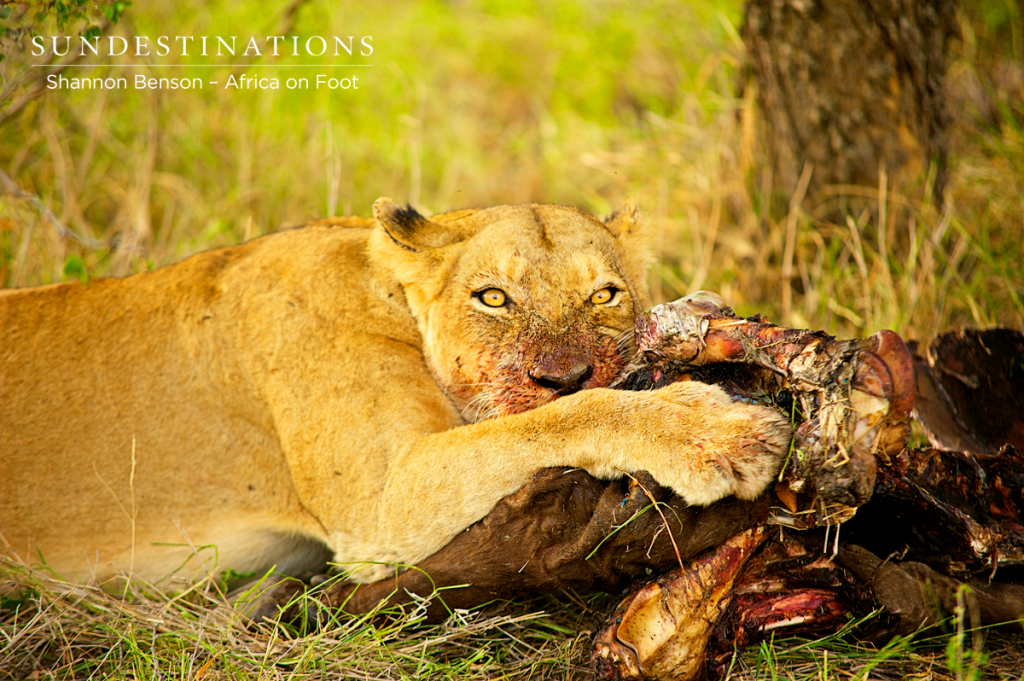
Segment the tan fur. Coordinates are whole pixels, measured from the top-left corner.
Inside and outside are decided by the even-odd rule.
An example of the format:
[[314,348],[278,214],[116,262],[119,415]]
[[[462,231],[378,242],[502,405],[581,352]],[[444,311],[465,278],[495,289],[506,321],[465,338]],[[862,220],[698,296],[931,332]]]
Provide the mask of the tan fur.
[[[734,402],[716,387],[684,383],[641,394],[604,389],[622,364],[635,315],[647,305],[645,241],[630,204],[603,224],[574,208],[528,205],[452,212],[428,220],[383,198],[374,205],[376,220],[334,219],[199,255],[157,271],[132,277],[0,292],[0,529],[10,555],[31,563],[44,562],[67,578],[104,580],[128,570],[156,580],[174,572],[189,579],[213,571],[304,571],[331,555],[339,562],[414,563],[434,552],[545,466],[574,466],[604,477],[645,469],[693,503],[706,504],[730,494],[753,497],[767,485],[789,440],[789,426],[771,411]],[[564,396],[536,376],[559,376],[584,364],[591,369],[580,391]],[[474,294],[489,288],[502,289],[510,304],[488,309]],[[613,304],[596,305],[590,296],[607,285],[620,291]],[[361,579],[379,578],[393,568],[381,564],[358,573]]]

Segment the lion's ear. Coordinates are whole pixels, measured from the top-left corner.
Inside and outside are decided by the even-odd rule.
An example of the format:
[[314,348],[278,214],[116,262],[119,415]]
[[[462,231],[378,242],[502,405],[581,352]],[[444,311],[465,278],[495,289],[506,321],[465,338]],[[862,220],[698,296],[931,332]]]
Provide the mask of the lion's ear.
[[640,210],[637,206],[637,202],[632,199],[628,199],[610,213],[612,214],[604,219],[604,227],[611,232],[611,236],[616,239],[620,239],[628,235],[632,235],[639,229],[640,221]]
[[609,231],[619,244],[620,260],[625,269],[625,273],[638,282],[645,282],[646,273],[653,259],[651,247],[651,235],[641,219],[639,210],[634,199],[628,199],[603,221],[604,226]]
[[395,204],[390,198],[381,197],[373,205],[373,214],[392,241],[408,251],[418,252],[435,249],[457,240],[458,235],[453,234],[451,229],[431,221],[421,215],[407,203],[404,207]]
[[635,201],[631,197],[615,209],[604,221],[604,225],[613,236],[620,239],[637,236],[641,230],[639,210]]
[[624,251],[640,254],[645,260],[648,256],[651,236],[643,221],[636,203],[633,199],[628,199],[603,221],[605,227],[618,242]]

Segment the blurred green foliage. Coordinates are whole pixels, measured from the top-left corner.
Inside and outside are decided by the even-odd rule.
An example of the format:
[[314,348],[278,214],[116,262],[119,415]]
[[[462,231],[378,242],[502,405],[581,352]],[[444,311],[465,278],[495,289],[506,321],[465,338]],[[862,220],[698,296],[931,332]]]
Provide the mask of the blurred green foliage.
[[[256,57],[180,55],[104,58],[99,68],[68,68],[64,76],[203,78],[202,90],[45,90],[30,94],[45,71],[28,51],[14,51],[0,70],[0,166],[75,231],[110,247],[91,250],[61,241],[30,207],[0,194],[0,285],[19,286],[61,281],[68,254],[78,255],[90,276],[121,275],[168,263],[190,254],[331,214],[365,214],[379,195],[410,202],[427,213],[472,206],[533,201],[573,204],[600,215],[632,195],[646,213],[659,259],[652,281],[657,299],[673,298],[696,288],[714,288],[743,313],[762,312],[778,321],[855,335],[888,325],[915,336],[960,323],[1022,325],[1021,275],[1012,245],[1023,242],[1021,96],[1011,61],[1022,22],[1009,0],[984,0],[963,11],[964,40],[954,49],[949,109],[958,116],[953,135],[949,213],[936,212],[921,196],[925,178],[908,187],[890,187],[887,229],[876,230],[877,201],[847,224],[822,224],[815,216],[815,196],[796,211],[796,273],[788,283],[779,275],[789,214],[788,197],[776,196],[754,105],[754,83],[744,83],[741,0],[407,0],[302,2],[293,16],[284,0],[264,4],[157,1],[132,7],[107,33],[126,36],[238,36],[238,43],[284,33],[303,43],[313,36],[372,36],[373,54],[312,57],[286,49]],[[277,77],[280,90],[224,88],[229,76]],[[316,76],[358,79],[358,89],[315,89]],[[792,285],[796,303],[789,319],[782,318],[778,290]],[[287,89],[286,79],[305,77],[310,88]],[[25,98],[15,116],[5,113]],[[1010,74],[997,82],[988,73]]]
[[[699,69],[724,40],[724,23],[738,20],[739,3],[706,3],[693,7],[671,2],[488,0],[457,2],[392,0],[384,3],[309,3],[301,7],[291,33],[303,40],[318,35],[373,35],[373,56],[340,60],[373,65],[359,70],[333,65],[331,59],[283,55],[256,59],[247,74],[278,77],[280,90],[226,90],[216,86],[197,91],[64,91],[48,93],[38,112],[23,117],[12,143],[43,143],[24,127],[37,124],[40,113],[52,117],[55,125],[68,131],[69,153],[94,148],[86,175],[100,164],[132,166],[139,158],[120,153],[147,141],[147,125],[159,126],[155,168],[178,176],[202,196],[256,217],[259,231],[327,212],[326,155],[341,164],[342,197],[333,208],[364,213],[379,193],[418,200],[434,210],[487,201],[558,200],[609,209],[622,192],[601,196],[580,177],[564,176],[565,147],[623,143],[651,131],[643,116],[673,117],[696,101],[712,116],[731,86],[728,75],[710,87]],[[260,36],[272,33],[283,5],[152,3],[127,15],[128,26],[134,35]],[[158,64],[181,63],[174,76],[225,81],[232,69],[209,69],[216,60],[192,52],[188,57],[161,57]],[[360,90],[287,90],[286,77],[358,76]],[[90,229],[101,229],[116,217],[118,197],[99,194],[83,215]],[[143,59],[114,58],[109,69],[90,69],[90,77],[158,75]],[[96,105],[104,110],[102,123],[87,130],[83,116]],[[8,143],[0,153],[17,153]],[[698,110],[698,124],[709,122]],[[46,176],[38,184],[49,190]]]
[[115,25],[132,3],[118,0],[37,0],[17,4],[11,0],[3,0],[0,4],[0,46],[4,46],[4,52],[0,54],[0,61],[4,60],[11,43],[20,43],[26,36],[38,34],[40,29],[49,24],[64,32],[70,27],[80,25],[79,34],[89,40],[93,40],[102,36],[102,28],[98,22],[102,16]]

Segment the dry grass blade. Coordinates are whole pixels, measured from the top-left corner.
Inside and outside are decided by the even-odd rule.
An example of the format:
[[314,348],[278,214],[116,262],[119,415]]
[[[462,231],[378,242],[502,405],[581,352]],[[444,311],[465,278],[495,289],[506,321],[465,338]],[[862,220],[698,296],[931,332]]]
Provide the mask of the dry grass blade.
[[70,239],[88,248],[95,249],[103,245],[95,239],[81,236],[64,224],[36,195],[23,191],[10,177],[4,170],[0,168],[0,183],[5,191],[16,198],[27,202],[37,209],[42,216],[51,224],[61,238]]
[[782,313],[785,318],[789,318],[792,313],[792,285],[791,280],[793,273],[793,262],[795,250],[798,219],[798,214],[813,172],[813,165],[807,162],[803,169],[795,192],[791,200],[787,222],[785,247],[781,275],[784,285],[782,289]]

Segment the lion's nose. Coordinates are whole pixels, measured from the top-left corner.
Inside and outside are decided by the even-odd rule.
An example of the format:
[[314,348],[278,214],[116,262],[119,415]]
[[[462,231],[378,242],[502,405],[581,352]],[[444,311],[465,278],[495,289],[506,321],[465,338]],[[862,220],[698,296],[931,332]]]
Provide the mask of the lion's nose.
[[593,369],[591,365],[581,362],[565,367],[535,367],[529,374],[533,381],[539,385],[556,391],[561,394],[568,394],[580,390],[584,382],[591,376]]

